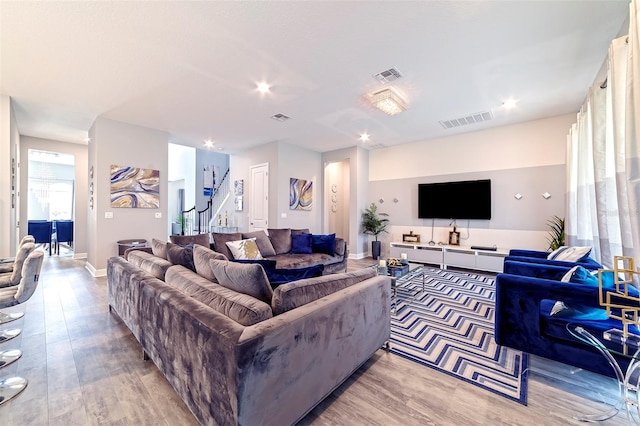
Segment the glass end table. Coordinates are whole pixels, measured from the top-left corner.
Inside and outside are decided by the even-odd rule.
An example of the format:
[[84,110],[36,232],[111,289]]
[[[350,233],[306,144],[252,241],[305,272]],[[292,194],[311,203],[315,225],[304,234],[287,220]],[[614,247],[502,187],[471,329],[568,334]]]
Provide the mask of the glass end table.
[[422,286],[421,291],[411,295],[411,301],[421,293],[425,291],[425,278],[422,272],[425,265],[416,263],[408,262],[408,271],[396,276],[390,275],[389,268],[382,268],[377,265],[372,266],[378,275],[383,275],[391,277],[391,304],[393,313],[395,314],[397,310],[398,298],[398,289],[403,288],[405,284],[411,282],[410,278],[417,274],[422,274]]
[[[639,390],[640,378],[640,336],[630,334],[625,338],[621,329],[609,329],[597,337],[577,323],[568,323],[566,327],[567,331],[578,340],[594,347],[602,354],[614,371],[618,382],[618,389],[619,393],[617,402],[604,412],[591,415],[577,415],[573,417],[577,420],[587,422],[599,422],[615,417],[621,410],[626,410],[627,418],[630,424],[640,425],[640,394]],[[630,360],[627,370],[623,372],[618,361],[613,355],[626,358]]]

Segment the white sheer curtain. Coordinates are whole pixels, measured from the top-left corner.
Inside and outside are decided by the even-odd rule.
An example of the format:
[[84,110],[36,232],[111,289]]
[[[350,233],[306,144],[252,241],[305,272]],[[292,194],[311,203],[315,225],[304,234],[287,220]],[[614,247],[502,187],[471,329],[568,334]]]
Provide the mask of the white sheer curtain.
[[638,0],[632,0],[630,7],[630,22],[629,35],[613,41],[609,50],[607,84],[598,83],[591,87],[586,101],[569,133],[567,142],[567,198],[566,241],[568,245],[587,245],[593,247],[592,257],[608,267],[613,267],[613,257],[617,255],[631,256],[640,261],[640,153],[639,149],[640,127],[637,122],[640,111],[640,53],[638,39]]

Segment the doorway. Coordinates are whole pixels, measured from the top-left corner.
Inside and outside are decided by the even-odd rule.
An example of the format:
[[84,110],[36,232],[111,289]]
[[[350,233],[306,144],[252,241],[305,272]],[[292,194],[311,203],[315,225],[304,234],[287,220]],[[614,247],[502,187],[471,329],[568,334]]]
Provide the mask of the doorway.
[[36,244],[40,244],[51,253],[62,255],[73,255],[75,198],[75,155],[34,149],[28,149],[28,155],[27,210],[28,232],[36,237]]
[[266,231],[268,227],[269,205],[268,201],[269,191],[269,180],[268,178],[269,166],[268,162],[263,164],[255,165],[250,167],[251,177],[251,185],[250,222],[250,231],[262,230]]

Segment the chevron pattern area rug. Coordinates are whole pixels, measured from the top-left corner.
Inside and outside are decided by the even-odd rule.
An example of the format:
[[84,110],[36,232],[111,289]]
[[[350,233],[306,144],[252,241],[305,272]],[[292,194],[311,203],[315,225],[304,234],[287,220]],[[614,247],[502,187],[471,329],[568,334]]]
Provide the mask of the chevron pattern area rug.
[[[493,279],[484,276],[423,267],[421,272],[413,272],[398,280],[396,306],[391,319],[391,352],[398,355],[440,371],[525,405],[527,404],[527,381],[528,355],[520,351],[496,345],[494,338],[494,312],[495,288]],[[425,292],[422,291],[423,273],[425,281]]]

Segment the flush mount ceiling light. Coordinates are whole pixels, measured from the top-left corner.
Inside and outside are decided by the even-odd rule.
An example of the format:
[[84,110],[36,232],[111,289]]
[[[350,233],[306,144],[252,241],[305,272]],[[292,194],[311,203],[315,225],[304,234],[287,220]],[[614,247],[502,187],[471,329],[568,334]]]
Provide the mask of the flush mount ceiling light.
[[361,140],[363,142],[369,141],[370,135],[365,132],[361,134],[360,133],[359,140]]
[[377,91],[369,95],[371,101],[374,106],[389,115],[394,115],[406,110],[407,108],[405,101],[397,91],[392,87],[390,87]]
[[210,139],[208,139],[204,141],[204,143],[205,147],[210,148],[212,148],[214,146],[215,142]]
[[257,89],[261,94],[265,94],[269,92],[270,90],[270,85],[265,82],[260,82],[258,83],[257,84]]
[[506,99],[503,103],[503,107],[508,110],[511,109],[515,108],[517,104],[517,100],[513,98],[508,98],[510,99]]

